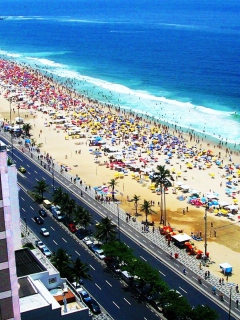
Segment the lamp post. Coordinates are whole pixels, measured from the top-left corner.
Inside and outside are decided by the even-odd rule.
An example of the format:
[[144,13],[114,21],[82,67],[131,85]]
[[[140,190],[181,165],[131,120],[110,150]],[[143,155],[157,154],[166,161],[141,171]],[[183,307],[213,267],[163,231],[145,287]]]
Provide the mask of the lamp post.
[[207,211],[209,207],[208,201],[205,208],[205,214],[204,218],[205,224],[205,241],[204,245],[205,249],[205,257],[207,253]]
[[118,220],[118,239],[120,242],[120,224],[119,211],[119,207],[117,202],[117,211],[118,217],[117,222]]
[[[9,97],[8,101],[9,99],[10,109],[10,126],[12,126],[12,110],[11,105],[15,98],[14,96],[10,97]],[[10,131],[11,137],[11,156],[13,160],[13,135],[12,130]]]
[[27,236],[27,220],[25,216],[24,219],[26,232],[26,238]]
[[55,189],[55,185],[54,172],[54,164],[52,160],[52,179],[53,191],[53,193]]

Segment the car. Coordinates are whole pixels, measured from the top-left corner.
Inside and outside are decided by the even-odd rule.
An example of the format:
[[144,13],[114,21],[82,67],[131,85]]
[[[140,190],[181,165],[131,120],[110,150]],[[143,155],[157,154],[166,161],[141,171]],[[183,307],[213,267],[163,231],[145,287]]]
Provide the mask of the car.
[[86,303],[90,310],[95,314],[100,314],[101,312],[101,310],[99,305],[92,297],[90,301]]
[[85,290],[80,290],[79,292],[84,302],[88,303],[92,299],[89,295]]
[[83,229],[78,229],[75,234],[80,240],[82,240],[87,236],[90,234],[89,230]]
[[44,219],[38,216],[36,216],[33,218],[36,223],[40,225],[44,223]]
[[36,247],[37,246],[41,251],[43,247],[45,247],[44,243],[40,240],[36,240],[35,243]]
[[42,235],[46,237],[50,235],[50,233],[48,232],[46,228],[41,228],[40,233]]
[[75,233],[77,230],[74,224],[73,223],[69,223],[71,224],[67,224],[69,225],[67,226],[69,230],[73,233]]
[[40,209],[39,211],[39,215],[42,217],[47,217],[47,214],[45,210],[44,209]]
[[26,169],[22,166],[21,167],[20,165],[19,170],[21,173],[26,173]]
[[47,257],[50,257],[52,254],[50,250],[49,250],[45,245],[42,249],[43,254]]
[[96,244],[92,244],[88,246],[90,250],[94,252],[94,253],[99,250],[101,250],[100,245]]
[[103,250],[102,249],[98,249],[100,250],[95,251],[95,255],[101,260],[104,260],[106,257]]

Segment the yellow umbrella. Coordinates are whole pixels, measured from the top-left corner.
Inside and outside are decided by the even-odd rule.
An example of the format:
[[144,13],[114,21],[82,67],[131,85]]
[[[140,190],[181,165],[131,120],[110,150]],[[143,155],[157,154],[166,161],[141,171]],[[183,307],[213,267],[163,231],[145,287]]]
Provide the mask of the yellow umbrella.
[[213,178],[215,177],[215,173],[211,172],[213,173],[210,173],[208,174],[212,177],[210,178]]

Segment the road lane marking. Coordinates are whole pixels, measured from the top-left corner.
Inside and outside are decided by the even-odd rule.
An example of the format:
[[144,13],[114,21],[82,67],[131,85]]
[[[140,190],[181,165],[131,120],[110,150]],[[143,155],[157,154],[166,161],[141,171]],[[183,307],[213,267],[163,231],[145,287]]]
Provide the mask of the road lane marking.
[[39,179],[35,178],[36,181],[39,181]]
[[75,253],[79,255],[80,257],[80,253],[79,252],[75,250]]
[[112,301],[115,306],[119,309],[121,308],[113,301]]
[[141,258],[145,261],[148,261],[146,259],[141,256],[139,257]]
[[95,269],[91,264],[90,266],[94,271]]
[[130,306],[131,304],[125,297],[124,299]]
[[50,227],[54,232],[55,230],[51,225]]
[[57,246],[58,244],[54,239],[53,241]]
[[187,291],[183,289],[183,288],[179,286],[179,290],[180,288],[183,292],[187,293]]
[[146,243],[146,242],[143,238],[142,241]]
[[112,287],[112,285],[106,280],[105,280],[108,285]]
[[155,247],[150,244],[150,247],[154,248]]
[[96,286],[101,290],[102,290],[100,286],[99,285],[95,283]]
[[34,170],[35,173],[38,174],[38,172]]
[[163,276],[167,276],[166,275],[159,270],[159,274],[160,272]]
[[62,239],[63,241],[67,243],[67,242],[63,237]]
[[31,209],[34,210],[34,208],[30,206]]
[[135,234],[135,237],[136,235],[139,239],[139,235]]
[[23,208],[21,209],[25,212],[27,211]]
[[25,201],[25,199],[21,197],[22,200]]

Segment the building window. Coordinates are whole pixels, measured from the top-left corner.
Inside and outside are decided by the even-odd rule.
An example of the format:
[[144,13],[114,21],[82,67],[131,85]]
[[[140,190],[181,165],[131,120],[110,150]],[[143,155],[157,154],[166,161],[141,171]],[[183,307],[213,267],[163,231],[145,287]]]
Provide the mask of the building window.
[[50,278],[49,280],[49,284],[53,284],[53,283],[57,282],[57,278],[55,276],[54,278]]

